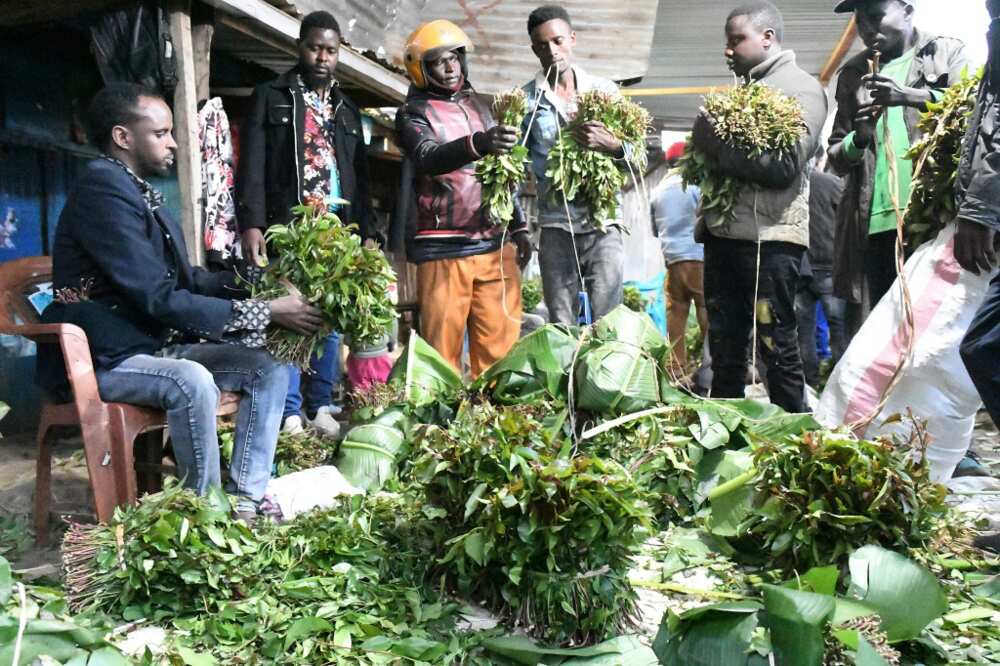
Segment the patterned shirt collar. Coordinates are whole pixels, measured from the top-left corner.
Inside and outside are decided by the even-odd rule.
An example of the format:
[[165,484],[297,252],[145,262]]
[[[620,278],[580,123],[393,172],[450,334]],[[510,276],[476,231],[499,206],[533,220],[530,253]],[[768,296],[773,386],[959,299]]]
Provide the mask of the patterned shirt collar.
[[155,212],[156,210],[164,205],[164,195],[145,180],[141,178],[130,169],[126,164],[115,158],[105,155],[105,159],[123,169],[140,191],[151,212]]

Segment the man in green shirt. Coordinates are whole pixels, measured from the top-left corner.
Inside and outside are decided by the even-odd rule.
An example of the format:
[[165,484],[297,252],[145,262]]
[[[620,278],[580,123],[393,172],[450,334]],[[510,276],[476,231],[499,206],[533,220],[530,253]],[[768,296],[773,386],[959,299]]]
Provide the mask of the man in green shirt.
[[[846,179],[845,198],[840,207],[835,251],[834,294],[854,304],[864,304],[866,294],[871,308],[887,293],[896,278],[895,249],[897,208],[904,209],[908,200],[912,175],[912,163],[903,157],[918,134],[916,124],[927,103],[939,98],[945,88],[958,81],[969,60],[961,41],[924,34],[913,26],[913,0],[842,0],[834,10],[839,13],[853,12],[866,50],[848,61],[840,72],[837,90],[838,109],[830,142],[830,163]],[[872,75],[869,70],[869,62],[878,51],[880,71]],[[856,317],[848,336],[853,335],[862,320]],[[889,141],[885,142],[887,125]]]

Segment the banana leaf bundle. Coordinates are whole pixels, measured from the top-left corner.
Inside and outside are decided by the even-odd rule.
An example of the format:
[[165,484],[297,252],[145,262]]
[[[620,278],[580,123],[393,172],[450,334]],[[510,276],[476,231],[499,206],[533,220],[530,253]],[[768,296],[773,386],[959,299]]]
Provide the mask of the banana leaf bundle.
[[622,305],[602,318],[594,328],[593,339],[585,351],[580,354],[574,371],[576,395],[574,403],[578,408],[595,413],[613,413],[620,414],[641,411],[661,402],[664,392],[661,387],[664,379],[662,368],[669,351],[669,344],[645,313],[638,313]]
[[[793,151],[806,129],[803,109],[800,102],[761,82],[750,82],[723,92],[712,93],[705,97],[703,107],[711,119],[717,136],[726,144],[745,151],[755,157],[767,152],[785,153]],[[685,187],[690,184],[698,185],[702,191],[701,211],[710,226],[719,227],[731,221],[735,206],[746,184],[730,176],[717,173],[711,160],[696,148],[690,139],[679,165]]]
[[[476,174],[483,187],[483,200],[487,203],[491,216],[495,223],[506,226],[513,220],[515,207],[514,200],[517,189],[526,177],[527,171],[528,149],[519,143],[508,153],[501,155],[487,155],[476,163]],[[520,129],[527,112],[527,97],[523,89],[515,88],[496,95],[492,106],[495,120],[499,124],[518,128],[520,138]]]
[[358,344],[371,344],[385,338],[394,320],[395,310],[387,291],[396,278],[387,258],[378,250],[365,247],[352,226],[344,224],[335,214],[305,206],[294,208],[295,218],[291,224],[270,226],[266,232],[269,248],[278,256],[253,289],[254,298],[270,299],[295,291],[323,313],[326,326],[314,334],[305,336],[274,326],[268,333],[267,347],[275,357],[306,369],[313,352],[333,330],[346,335]]
[[390,372],[388,383],[402,386],[403,395],[407,403],[417,407],[432,404],[444,397],[463,389],[463,381],[456,369],[414,331],[403,354],[397,361]]
[[577,116],[562,131],[547,157],[546,176],[552,182],[551,193],[557,203],[581,201],[589,207],[591,219],[600,231],[605,229],[605,223],[618,218],[618,195],[627,183],[627,176],[613,157],[605,153],[586,149],[580,146],[573,136],[573,129],[589,121],[599,121],[619,140],[636,148],[630,167],[638,178],[646,169],[645,139],[646,133],[651,124],[651,117],[645,108],[619,95],[595,90],[579,95]]
[[534,331],[517,342],[507,355],[487,369],[477,381],[476,386],[487,391],[500,403],[517,404],[531,402],[538,399],[565,400],[568,374],[578,345],[578,339],[571,330],[563,326],[548,324]]
[[923,134],[922,138],[912,146],[907,156],[921,167],[912,184],[909,204],[905,216],[905,228],[908,246],[913,249],[934,237],[942,228],[955,219],[957,213],[954,187],[961,155],[962,145],[975,104],[977,88],[983,74],[981,68],[974,76],[965,72],[961,80],[947,89],[939,102],[929,103],[918,124],[918,128]]
[[398,411],[390,409],[383,412],[373,422],[353,427],[345,436],[341,444],[336,463],[337,468],[352,485],[365,491],[377,491],[390,479],[395,477],[397,458],[406,443],[406,437]]

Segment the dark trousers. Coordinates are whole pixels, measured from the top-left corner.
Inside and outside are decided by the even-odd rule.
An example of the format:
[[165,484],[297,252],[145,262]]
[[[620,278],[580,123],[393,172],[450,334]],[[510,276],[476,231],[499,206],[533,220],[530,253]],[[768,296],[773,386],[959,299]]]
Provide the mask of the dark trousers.
[[965,365],[995,425],[1000,426],[1000,275],[992,280],[986,299],[978,311],[961,345],[960,351]]
[[767,368],[768,389],[772,402],[791,412],[804,412],[804,376],[799,348],[794,304],[805,247],[783,242],[765,242],[761,244],[759,288],[755,305],[754,297],[757,268],[757,243],[750,241],[723,239],[708,235],[705,244],[705,291],[709,320],[709,334],[713,363],[712,395],[716,398],[744,398],[755,306],[757,311],[759,348]]
[[871,309],[875,308],[879,302],[891,288],[897,277],[895,247],[898,233],[894,230],[873,234],[868,237],[868,244],[864,259],[867,284]]
[[828,270],[812,269],[812,277],[803,277],[796,298],[796,312],[800,353],[802,357],[806,382],[815,389],[819,382],[819,364],[817,348],[816,304],[821,302],[829,327],[831,352],[833,363],[839,361],[845,350],[845,319],[846,303],[833,295],[833,283],[832,272]]

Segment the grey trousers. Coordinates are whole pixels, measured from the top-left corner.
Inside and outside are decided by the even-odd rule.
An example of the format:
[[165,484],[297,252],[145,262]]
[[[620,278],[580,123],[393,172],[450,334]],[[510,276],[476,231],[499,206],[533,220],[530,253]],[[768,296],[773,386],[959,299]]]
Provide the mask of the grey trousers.
[[580,276],[582,272],[591,306],[593,321],[597,321],[623,302],[624,242],[620,227],[612,227],[606,233],[598,231],[575,235],[575,251],[579,259],[579,270],[574,253],[574,239],[570,232],[555,228],[542,228],[539,246],[539,262],[542,279],[544,300],[549,311],[551,323],[577,325],[580,306],[578,294],[581,290]]

